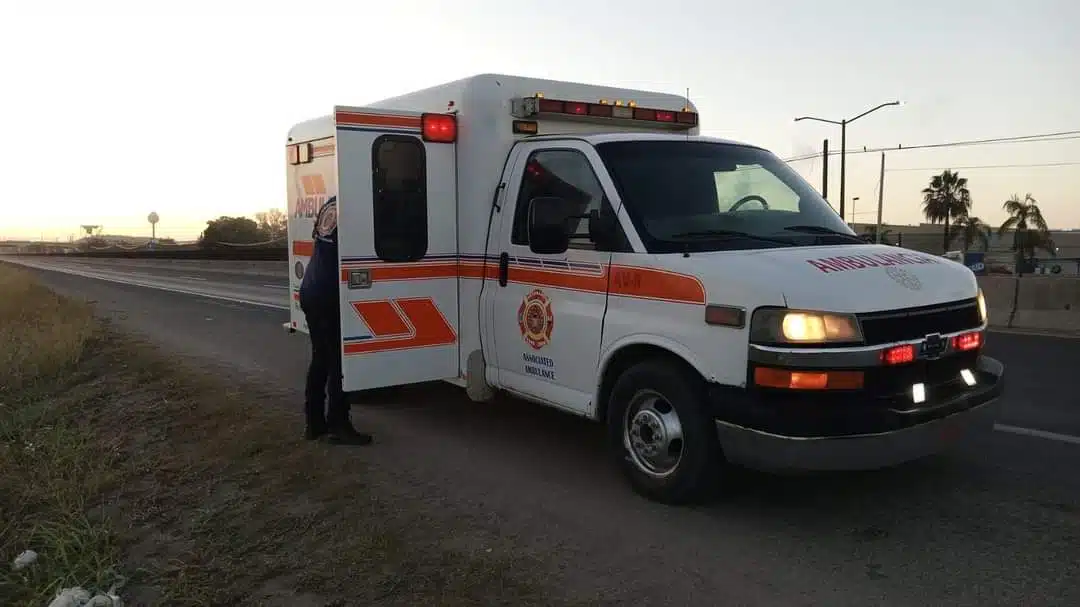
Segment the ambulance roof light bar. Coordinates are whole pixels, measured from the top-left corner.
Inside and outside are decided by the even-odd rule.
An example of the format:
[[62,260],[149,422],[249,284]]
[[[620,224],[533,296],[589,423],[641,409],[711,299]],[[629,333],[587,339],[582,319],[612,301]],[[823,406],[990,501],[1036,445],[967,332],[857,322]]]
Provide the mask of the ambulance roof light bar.
[[541,92],[536,95],[512,100],[511,114],[518,119],[534,119],[542,116],[584,119],[601,119],[633,124],[637,126],[652,126],[677,130],[683,130],[698,127],[698,114],[685,107],[680,111],[638,107],[632,100],[625,106],[619,100],[613,104],[601,99],[598,103],[550,99],[545,97]]

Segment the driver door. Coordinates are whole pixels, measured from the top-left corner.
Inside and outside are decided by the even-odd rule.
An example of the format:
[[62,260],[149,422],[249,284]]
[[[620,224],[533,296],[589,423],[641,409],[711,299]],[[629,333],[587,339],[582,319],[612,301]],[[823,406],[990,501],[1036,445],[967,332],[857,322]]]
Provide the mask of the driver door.
[[608,205],[605,190],[593,166],[601,166],[591,147],[579,141],[523,143],[510,182],[519,186],[507,190],[505,207],[513,213],[502,213],[502,229],[493,249],[507,263],[505,286],[496,281],[494,308],[496,362],[500,384],[508,390],[586,415],[594,394],[608,290],[608,273],[613,252],[599,250],[589,237],[589,219],[571,220],[574,236],[567,251],[555,254],[536,253],[529,245],[529,202],[534,198],[557,197],[568,201],[576,214],[584,215]]

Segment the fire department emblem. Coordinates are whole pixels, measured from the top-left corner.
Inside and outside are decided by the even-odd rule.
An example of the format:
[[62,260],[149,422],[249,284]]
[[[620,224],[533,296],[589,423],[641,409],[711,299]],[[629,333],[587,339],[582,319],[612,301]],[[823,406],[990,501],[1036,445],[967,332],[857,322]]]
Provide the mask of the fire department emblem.
[[550,342],[554,321],[550,299],[540,289],[535,289],[523,299],[518,311],[519,328],[525,342],[535,349],[540,349]]

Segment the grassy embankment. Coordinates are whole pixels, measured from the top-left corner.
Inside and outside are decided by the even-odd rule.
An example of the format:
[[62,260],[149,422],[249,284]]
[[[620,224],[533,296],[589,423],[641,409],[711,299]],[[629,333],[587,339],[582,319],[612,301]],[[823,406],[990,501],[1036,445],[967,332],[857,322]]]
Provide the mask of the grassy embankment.
[[[548,605],[560,603],[542,593],[535,562],[523,562],[505,550],[463,550],[458,540],[470,531],[446,529],[417,505],[386,498],[354,458],[344,458],[332,447],[299,441],[296,412],[266,403],[268,396],[202,373],[98,322],[87,304],[66,299],[37,284],[30,275],[0,262],[0,422],[0,605],[46,605],[60,587],[76,586],[104,591],[120,580],[126,605],[373,605]],[[36,565],[12,572],[11,559],[28,547],[41,555]]]

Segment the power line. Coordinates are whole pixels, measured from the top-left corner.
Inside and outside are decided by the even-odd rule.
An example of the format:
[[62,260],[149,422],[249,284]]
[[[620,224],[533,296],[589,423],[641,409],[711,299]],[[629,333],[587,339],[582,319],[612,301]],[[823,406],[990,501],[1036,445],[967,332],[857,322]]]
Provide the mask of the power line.
[[1080,161],[1067,161],[1063,162],[1020,164],[979,165],[951,167],[931,167],[909,168],[900,168],[886,169],[886,172],[921,171],[941,171],[947,168],[951,170],[997,169],[1008,168],[1025,168],[1048,167],[1059,167],[1080,165]]
[[[871,149],[849,150],[847,154],[877,153],[881,152],[970,146],[1013,143],[1025,143],[1055,141],[1063,141],[1080,139],[1080,130],[1072,130],[1046,134],[991,138],[909,146],[900,145],[893,147],[884,147]],[[797,156],[785,159],[785,162],[793,162],[822,157],[822,152]],[[840,151],[831,149],[828,156],[839,155]]]

